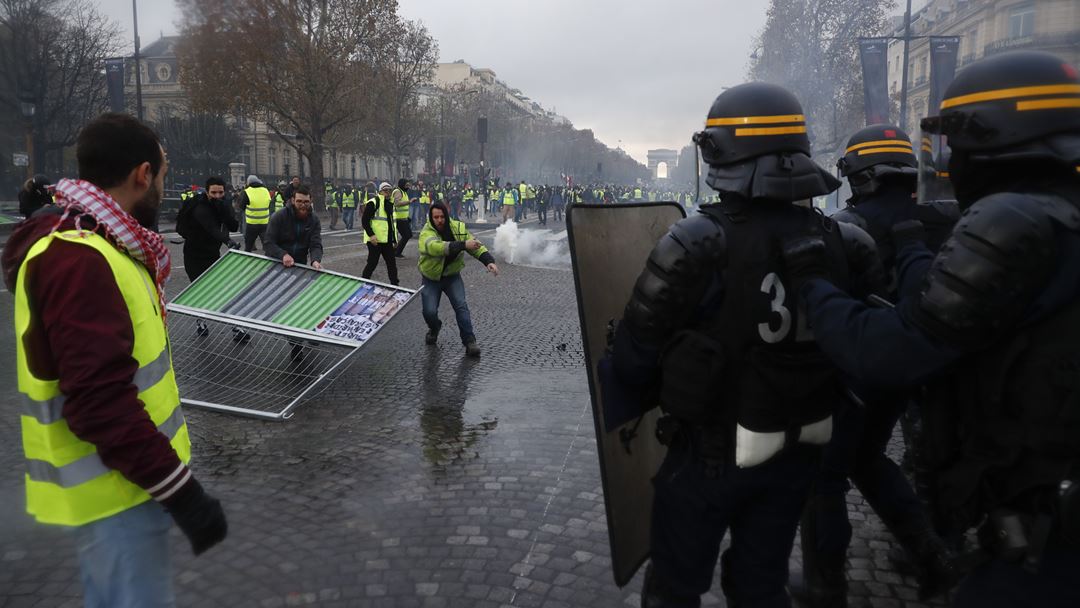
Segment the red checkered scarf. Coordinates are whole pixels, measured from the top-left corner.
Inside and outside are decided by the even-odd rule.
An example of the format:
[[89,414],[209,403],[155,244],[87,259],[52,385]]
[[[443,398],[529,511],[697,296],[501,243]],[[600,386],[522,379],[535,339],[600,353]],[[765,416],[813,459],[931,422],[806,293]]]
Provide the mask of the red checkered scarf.
[[82,230],[81,220],[86,217],[93,219],[104,231],[109,241],[121,251],[143,264],[155,279],[162,317],[165,318],[165,295],[164,286],[170,274],[171,268],[170,255],[161,235],[140,225],[134,217],[123,210],[111,196],[93,184],[84,180],[61,179],[55,186],[56,204],[65,210],[54,228],[55,232],[68,217],[74,217],[76,230]]

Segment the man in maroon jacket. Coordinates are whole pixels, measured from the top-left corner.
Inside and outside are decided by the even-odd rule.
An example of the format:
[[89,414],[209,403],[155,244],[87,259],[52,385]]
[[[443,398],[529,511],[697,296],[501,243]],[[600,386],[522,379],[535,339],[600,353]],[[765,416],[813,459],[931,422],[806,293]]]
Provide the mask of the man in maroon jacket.
[[[165,341],[163,284],[169,273],[169,257],[159,235],[150,231],[160,206],[167,163],[155,133],[128,115],[105,114],[84,127],[76,143],[80,180],[62,180],[57,185],[57,211],[28,219],[13,233],[2,254],[3,281],[16,297],[16,329],[20,338],[19,389],[23,394],[23,434],[27,465],[27,506],[39,521],[74,527],[87,606],[173,606],[173,596],[167,534],[173,518],[198,554],[224,539],[228,528],[220,503],[205,492],[184,463],[190,448],[168,356],[159,357],[163,365],[138,362],[137,345]],[[143,272],[126,257],[142,265],[154,282],[122,280]],[[45,237],[51,239],[44,251],[33,246]],[[41,386],[51,387],[56,397],[42,396]],[[81,236],[72,231],[80,228],[95,233]],[[169,413],[168,420],[154,422],[162,412]],[[72,464],[83,468],[74,480]],[[74,451],[79,459],[66,465]]]

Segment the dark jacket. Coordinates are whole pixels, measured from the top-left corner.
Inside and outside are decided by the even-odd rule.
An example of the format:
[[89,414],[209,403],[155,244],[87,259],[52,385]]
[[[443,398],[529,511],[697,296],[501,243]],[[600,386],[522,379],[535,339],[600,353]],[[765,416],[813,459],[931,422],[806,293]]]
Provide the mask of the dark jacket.
[[230,206],[226,204],[224,200],[219,201],[211,199],[201,192],[195,197],[190,224],[188,229],[189,233],[185,238],[184,249],[185,255],[196,253],[219,253],[221,245],[228,245],[231,241],[229,233],[239,229],[239,223]]
[[287,252],[296,263],[307,264],[309,260],[321,262],[323,254],[323,248],[321,238],[321,224],[316,214],[312,211],[305,220],[296,218],[294,206],[290,203],[270,217],[265,235],[265,252],[270,257],[282,259]]
[[[371,222],[377,213],[393,221],[394,207],[390,196],[386,196],[382,199],[383,203],[383,210],[376,209],[381,198],[376,194],[370,196],[365,202],[361,218],[361,224],[365,233],[370,237],[375,235]],[[395,230],[389,230],[389,244],[396,244],[396,237]]]

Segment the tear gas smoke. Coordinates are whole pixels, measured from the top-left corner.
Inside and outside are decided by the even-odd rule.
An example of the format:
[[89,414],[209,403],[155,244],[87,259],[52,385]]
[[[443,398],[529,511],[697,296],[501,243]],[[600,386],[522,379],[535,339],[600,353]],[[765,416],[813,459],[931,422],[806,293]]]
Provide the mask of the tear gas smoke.
[[571,265],[566,231],[520,229],[516,223],[509,221],[496,229],[494,251],[508,263],[514,265],[558,269],[569,269]]

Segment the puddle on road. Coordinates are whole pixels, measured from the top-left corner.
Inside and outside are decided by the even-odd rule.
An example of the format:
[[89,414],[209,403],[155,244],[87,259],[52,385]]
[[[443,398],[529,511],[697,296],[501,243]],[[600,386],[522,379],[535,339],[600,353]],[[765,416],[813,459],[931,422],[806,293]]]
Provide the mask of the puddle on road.
[[515,434],[520,426],[534,427],[542,421],[546,413],[551,412],[553,425],[558,422],[557,415],[548,404],[567,403],[566,398],[573,396],[571,407],[579,407],[581,399],[588,400],[587,387],[584,379],[580,373],[548,370],[540,374],[528,372],[510,373],[473,379],[479,362],[464,360],[450,369],[443,369],[437,377],[425,381],[425,399],[419,418],[424,459],[437,470],[444,470],[448,466],[478,457],[484,437],[497,431]]

